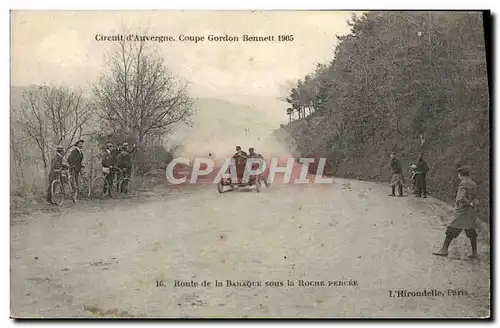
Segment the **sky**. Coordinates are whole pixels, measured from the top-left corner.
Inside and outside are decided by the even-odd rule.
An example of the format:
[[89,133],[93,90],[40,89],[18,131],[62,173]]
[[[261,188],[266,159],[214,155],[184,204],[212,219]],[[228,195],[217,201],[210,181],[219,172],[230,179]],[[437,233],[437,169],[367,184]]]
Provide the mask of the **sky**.
[[[13,11],[11,15],[11,85],[48,84],[77,86],[87,91],[95,83],[103,69],[105,54],[111,50],[112,42],[95,40],[96,34],[111,36],[127,30],[134,34],[161,36],[172,36],[177,39],[180,35],[193,36],[223,35],[240,36],[240,42],[231,43],[217,42],[150,42],[164,52],[166,66],[179,77],[189,82],[190,93],[198,97],[213,97],[242,103],[251,98],[279,98],[282,94],[283,85],[302,77],[314,69],[316,64],[331,61],[336,43],[335,35],[349,33],[349,28],[346,22],[353,13],[329,11],[269,11],[265,12],[235,11],[218,12],[214,11]],[[293,35],[293,41],[283,42],[242,42],[242,34],[258,36],[279,35]]]

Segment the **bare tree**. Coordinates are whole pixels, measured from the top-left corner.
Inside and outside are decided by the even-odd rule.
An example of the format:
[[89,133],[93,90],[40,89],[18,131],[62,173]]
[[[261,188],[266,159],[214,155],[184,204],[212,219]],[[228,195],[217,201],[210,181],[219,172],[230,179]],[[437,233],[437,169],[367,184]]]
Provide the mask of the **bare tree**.
[[190,124],[190,119],[194,110],[193,102],[187,94],[187,86],[172,76],[166,68],[162,55],[153,49],[149,48],[145,41],[130,41],[124,40],[116,42],[114,50],[108,57],[106,68],[94,90],[94,94],[101,110],[100,114],[106,129],[119,136],[133,137],[140,145],[151,135],[162,135],[169,132],[180,123]]
[[32,90],[28,90],[23,93],[18,122],[24,129],[31,141],[34,142],[40,151],[40,156],[46,169],[48,165],[48,154],[55,145],[62,145],[67,149],[82,135],[86,124],[88,123],[92,113],[92,107],[83,99],[81,91],[75,92],[63,87],[53,87],[45,86]]

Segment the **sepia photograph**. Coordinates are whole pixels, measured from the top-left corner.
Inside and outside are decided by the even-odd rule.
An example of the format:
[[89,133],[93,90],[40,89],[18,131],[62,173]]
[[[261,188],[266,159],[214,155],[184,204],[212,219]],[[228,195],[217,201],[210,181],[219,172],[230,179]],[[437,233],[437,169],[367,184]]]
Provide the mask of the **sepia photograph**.
[[490,11],[200,10],[10,10],[10,163],[10,318],[15,319],[99,319],[104,318],[181,319],[491,319],[492,159],[492,19]]

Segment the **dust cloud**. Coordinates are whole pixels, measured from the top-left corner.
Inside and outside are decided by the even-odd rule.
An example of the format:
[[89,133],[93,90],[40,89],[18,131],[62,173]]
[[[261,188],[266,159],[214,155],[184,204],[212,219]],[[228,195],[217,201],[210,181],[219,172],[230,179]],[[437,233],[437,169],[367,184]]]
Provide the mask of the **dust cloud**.
[[[210,153],[215,161],[223,160],[233,155],[238,144],[245,151],[252,147],[266,158],[276,157],[283,158],[294,157],[275,137],[276,133],[282,135],[283,131],[276,132],[284,122],[278,115],[268,115],[263,111],[253,107],[232,103],[217,99],[197,99],[197,112],[193,119],[193,127],[183,127],[169,139],[172,142],[180,145],[173,156],[190,158],[207,157]],[[282,110],[278,107],[277,112]]]

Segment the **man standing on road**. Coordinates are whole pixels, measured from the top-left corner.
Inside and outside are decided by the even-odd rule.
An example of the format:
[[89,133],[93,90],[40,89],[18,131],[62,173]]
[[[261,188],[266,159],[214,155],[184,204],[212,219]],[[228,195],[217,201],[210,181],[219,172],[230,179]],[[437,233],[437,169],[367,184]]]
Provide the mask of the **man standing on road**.
[[425,198],[427,197],[426,180],[426,175],[429,170],[429,168],[426,162],[423,158],[423,154],[419,154],[417,162],[416,171],[415,169],[416,186],[417,192],[416,196]]
[[400,161],[396,156],[396,155],[395,151],[392,151],[390,155],[391,158],[390,165],[393,172],[391,184],[392,189],[392,193],[388,196],[395,196],[395,191],[396,185],[398,188],[398,196],[403,196],[403,185],[404,181],[402,171],[402,166]]
[[64,150],[63,146],[57,146],[56,149],[56,153],[52,159],[49,173],[47,194],[45,203],[48,204],[53,204],[52,199],[52,182],[57,179],[57,175],[61,170],[63,163]]
[[448,256],[448,248],[451,242],[454,238],[458,237],[462,230],[465,230],[465,234],[469,238],[471,243],[472,253],[468,258],[477,258],[477,234],[476,230],[477,226],[476,217],[476,208],[478,199],[476,194],[477,186],[475,182],[469,177],[470,170],[470,166],[463,166],[457,169],[458,175],[461,181],[458,187],[455,204],[455,218],[447,228],[445,240],[441,249],[433,254],[440,256]]
[[84,167],[84,165],[82,164],[84,156],[82,150],[84,142],[83,140],[78,140],[75,145],[76,146],[71,152],[68,158],[68,164],[71,166],[72,174],[74,177],[77,189],[79,186],[79,176],[81,171]]
[[113,184],[113,174],[111,170],[115,164],[115,159],[113,155],[113,145],[112,143],[108,143],[105,151],[102,158],[102,170],[108,183],[108,186],[105,185],[103,189],[104,195],[108,194],[110,198],[111,196],[111,191]]

